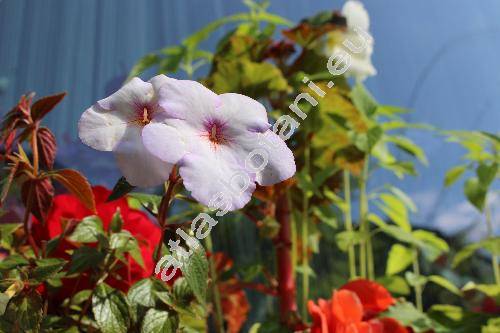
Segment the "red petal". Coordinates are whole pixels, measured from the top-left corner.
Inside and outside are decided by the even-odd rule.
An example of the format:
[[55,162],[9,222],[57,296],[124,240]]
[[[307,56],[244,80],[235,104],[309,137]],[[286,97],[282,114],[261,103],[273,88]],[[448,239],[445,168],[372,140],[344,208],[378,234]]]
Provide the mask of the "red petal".
[[334,293],[332,301],[332,311],[335,318],[339,323],[344,324],[354,323],[361,322],[363,314],[363,307],[359,298],[355,293],[348,290],[339,290]]
[[387,318],[379,318],[378,320],[382,323],[383,327],[383,333],[408,333],[409,331],[396,320],[392,318],[389,318],[385,317]]
[[321,309],[321,308],[312,301],[308,301],[308,310],[313,320],[313,323],[311,327],[311,333],[329,333],[327,322],[326,315]]
[[355,293],[359,298],[365,311],[365,317],[371,317],[385,310],[395,302],[394,298],[391,295],[383,286],[375,282],[363,279],[359,279],[350,282],[343,286],[340,290],[349,290]]

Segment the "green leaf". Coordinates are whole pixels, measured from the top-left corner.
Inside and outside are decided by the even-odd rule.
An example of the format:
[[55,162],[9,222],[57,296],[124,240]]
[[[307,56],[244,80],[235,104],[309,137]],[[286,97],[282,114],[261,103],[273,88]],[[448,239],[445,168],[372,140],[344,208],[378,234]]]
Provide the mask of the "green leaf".
[[343,252],[347,251],[350,246],[359,244],[369,236],[367,235],[357,231],[344,231],[340,232],[335,235],[335,239],[336,243],[340,250],[345,251]]
[[22,293],[12,298],[8,304],[5,313],[1,318],[15,328],[10,332],[18,332],[35,333],[40,331],[43,311],[43,301],[40,295],[34,291]]
[[105,257],[105,253],[99,252],[96,248],[84,246],[76,249],[73,253],[71,257],[71,263],[67,274],[72,274],[78,272],[83,272],[91,268],[97,268],[101,264]]
[[312,209],[312,213],[322,222],[334,229],[338,229],[338,223],[337,218],[332,210],[330,206],[327,206],[324,205],[320,206],[314,206]]
[[198,243],[197,248],[191,247],[190,251],[193,253],[187,258],[182,257],[178,258],[182,264],[181,269],[183,276],[186,280],[193,291],[196,297],[201,304],[205,304],[206,300],[206,295],[208,276],[208,262],[206,257],[204,248]]
[[31,274],[31,278],[40,283],[48,280],[52,278],[66,265],[67,261],[62,259],[56,258],[47,258],[43,259],[36,260],[37,267],[33,270]]
[[423,253],[425,257],[428,261],[433,262],[439,258],[442,254],[449,252],[449,247],[445,240],[439,237],[434,233],[429,231],[423,230],[417,230],[413,232],[413,237],[414,237],[421,242],[417,242],[417,245]]
[[404,273],[405,277],[405,278],[409,285],[413,287],[420,286],[424,286],[428,281],[427,277],[421,275],[419,276],[410,271],[408,271]]
[[469,244],[456,253],[452,263],[452,267],[456,267],[465,260],[469,258],[476,251],[483,248],[489,252],[494,255],[500,255],[500,237],[492,237],[483,240],[479,242]]
[[450,169],[446,172],[445,179],[444,183],[446,187],[450,186],[456,182],[463,174],[467,169],[468,165],[464,164],[466,165],[462,165],[456,166]]
[[139,75],[147,69],[153,66],[158,64],[161,60],[161,58],[158,54],[154,53],[149,53],[151,54],[147,54],[140,59],[133,67],[128,76],[127,81]]
[[434,283],[455,294],[462,297],[462,293],[458,287],[457,287],[451,282],[447,279],[441,276],[437,275],[432,275],[427,277],[429,281]]
[[500,299],[500,286],[495,284],[476,284],[473,282],[469,282],[464,286],[462,287],[462,291],[465,291],[464,292],[473,290],[478,291],[488,296],[496,299]]
[[481,326],[487,321],[489,317],[487,314],[475,312],[468,312],[464,309],[458,306],[443,304],[435,304],[428,311],[429,317],[446,328],[441,332],[452,333],[476,333],[481,332]]
[[481,333],[496,333],[500,332],[500,318],[493,318],[488,320],[487,325],[482,327]]
[[412,262],[413,256],[412,250],[400,244],[394,244],[390,249],[387,261],[386,271],[386,275],[393,275],[405,270]]
[[11,249],[12,243],[14,239],[13,235],[15,231],[21,227],[22,227],[22,223],[3,223],[5,224],[0,224],[0,244],[3,248],[7,249]]
[[158,215],[158,209],[160,205],[162,197],[158,195],[149,194],[145,193],[140,193],[134,192],[129,194],[129,197],[139,201],[142,206],[147,210],[154,215]]
[[68,237],[71,241],[83,243],[91,243],[96,242],[104,235],[103,224],[101,220],[98,216],[90,216],[85,218],[79,223],[78,223],[73,233]]
[[402,277],[397,275],[393,275],[391,276],[385,276],[377,279],[377,281],[385,287],[393,294],[406,295],[404,296],[409,295],[411,291],[409,286],[405,279]]
[[[110,238],[110,248],[116,250],[114,254],[118,257],[124,253],[129,253],[132,257],[140,266],[144,268],[144,263],[141,251],[138,242],[129,231],[123,230],[117,233],[113,233]],[[124,261],[126,259],[122,258]]]
[[177,332],[177,328],[179,325],[179,320],[177,316],[173,313],[168,312],[154,309],[149,309],[144,317],[141,329],[141,333],[173,333]]
[[121,231],[122,229],[123,224],[123,220],[121,214],[120,209],[118,206],[115,212],[112,217],[111,221],[109,225],[109,230],[112,232],[117,233]]
[[29,264],[28,260],[22,256],[18,254],[13,254],[0,261],[0,270],[11,270],[21,266],[25,266]]
[[125,295],[120,291],[115,289],[104,283],[97,285],[92,298],[92,310],[96,321],[102,333],[127,333],[131,324],[129,307]]
[[109,196],[106,201],[108,202],[111,201],[116,200],[124,196],[130,192],[136,187],[132,185],[124,178],[126,177],[121,177],[117,182],[114,187],[111,194]]
[[387,193],[383,193],[378,196],[384,204],[377,204],[378,207],[395,223],[405,231],[411,231],[411,225],[408,218],[408,212],[406,207],[402,201],[397,197],[393,195]]
[[404,326],[411,327],[415,333],[420,333],[427,332],[433,330],[437,333],[441,332],[445,332],[444,327],[430,318],[425,314],[416,309],[412,303],[406,302],[399,302],[394,305],[390,307],[387,311],[380,314],[380,317],[386,317],[393,318],[400,322]]
[[484,208],[487,190],[479,180],[479,179],[474,177],[467,180],[464,185],[464,191],[465,195],[471,204],[475,206],[481,213]]
[[387,186],[392,193],[402,202],[403,202],[406,207],[412,212],[417,212],[417,208],[415,204],[411,198],[404,192],[398,188],[393,186],[388,185],[390,186]]
[[358,110],[362,112],[369,117],[373,116],[378,108],[378,104],[372,96],[361,83],[357,83],[351,91],[351,98],[354,104]]
[[405,152],[413,156],[419,160],[423,165],[428,165],[428,161],[425,153],[422,148],[417,145],[411,140],[407,137],[391,135],[392,136],[385,136],[386,141],[394,143],[396,147]]
[[127,296],[132,312],[136,318],[142,318],[149,307],[150,308],[155,307],[157,299],[156,292],[164,292],[168,290],[163,282],[155,278],[147,278],[139,281],[132,286],[129,290]]
[[488,164],[484,162],[483,162],[481,163],[480,163],[476,170],[476,173],[480,183],[481,183],[483,187],[487,189],[496,177],[498,170],[498,164],[496,163],[490,163]]

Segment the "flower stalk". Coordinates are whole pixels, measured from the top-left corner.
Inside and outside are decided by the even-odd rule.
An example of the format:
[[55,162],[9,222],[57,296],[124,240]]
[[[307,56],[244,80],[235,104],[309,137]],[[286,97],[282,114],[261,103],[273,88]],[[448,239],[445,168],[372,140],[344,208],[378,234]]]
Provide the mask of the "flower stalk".
[[209,267],[211,279],[211,283],[210,283],[212,295],[212,299],[214,306],[215,313],[214,314],[216,331],[219,333],[224,333],[224,320],[221,299],[220,292],[218,288],[218,278],[214,256],[215,252],[214,252],[212,239],[210,233],[205,239],[205,243],[207,250],[210,254],[209,261]]
[[[345,208],[344,216],[346,231],[353,232],[352,216],[351,209],[351,200],[350,177],[350,173],[348,170],[344,170],[343,175],[344,190]],[[349,274],[350,279],[356,278],[356,261],[354,244],[350,244],[348,250]]]
[[280,315],[281,322],[287,323],[290,317],[290,314],[297,311],[295,282],[294,279],[292,257],[291,250],[292,246],[291,237],[291,229],[290,210],[288,200],[286,193],[283,193],[277,198],[275,214],[276,219],[280,225],[280,229],[278,234],[274,241],[276,249],[278,272],[278,291]]
[[[492,269],[494,274],[495,282],[499,287],[500,285],[500,269],[498,261],[498,256],[494,254],[492,254],[491,259]],[[485,209],[485,218],[486,220],[488,233],[488,237],[492,237],[494,236],[493,231],[493,226],[491,216],[491,212],[488,206]]]
[[415,283],[414,287],[415,293],[415,299],[417,308],[419,311],[423,311],[422,290],[422,288],[420,270],[418,253],[418,249],[415,247],[413,247],[413,269],[415,277]]

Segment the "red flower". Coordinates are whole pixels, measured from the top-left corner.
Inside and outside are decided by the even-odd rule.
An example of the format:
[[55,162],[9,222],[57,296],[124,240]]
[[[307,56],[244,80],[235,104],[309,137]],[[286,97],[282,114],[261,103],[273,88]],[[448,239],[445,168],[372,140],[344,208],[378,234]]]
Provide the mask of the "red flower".
[[[102,220],[104,228],[107,229],[115,212],[119,209],[123,220],[123,229],[128,231],[138,240],[144,263],[144,269],[129,256],[129,264],[121,268],[117,271],[119,278],[110,277],[105,281],[114,287],[126,292],[130,286],[141,279],[150,276],[154,268],[153,255],[155,246],[159,243],[161,236],[160,228],[149,220],[148,216],[143,212],[129,207],[126,199],[122,198],[109,202],[105,202],[112,191],[97,185],[93,190],[96,203],[97,215]],[[61,235],[66,228],[71,229],[67,226],[93,214],[75,196],[68,194],[55,196],[53,205],[47,217],[46,225],[42,225],[38,220],[34,220],[32,228],[35,239],[39,244],[43,240],[48,240]],[[64,298],[80,290],[91,287],[88,280],[88,274],[83,273],[78,278],[64,279],[63,286],[57,296]],[[80,246],[63,238],[50,256],[70,259],[67,250],[76,248]]]
[[395,301],[386,289],[382,286],[374,282],[363,279],[352,281],[333,293],[331,300],[327,300],[320,299],[316,305],[313,301],[308,301],[308,308],[314,323],[311,328],[311,333],[408,333],[407,329],[394,319],[390,318],[373,318],[378,314],[386,309],[395,302]]

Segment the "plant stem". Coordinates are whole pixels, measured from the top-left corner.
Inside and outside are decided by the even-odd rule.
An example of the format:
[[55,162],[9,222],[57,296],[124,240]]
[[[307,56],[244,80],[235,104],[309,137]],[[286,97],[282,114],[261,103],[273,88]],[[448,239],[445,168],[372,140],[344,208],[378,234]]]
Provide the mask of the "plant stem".
[[359,180],[360,194],[360,201],[359,205],[360,209],[360,231],[362,235],[363,239],[360,243],[360,273],[361,277],[366,278],[367,276],[367,256],[368,250],[371,250],[371,240],[369,234],[369,228],[366,217],[368,212],[368,202],[367,198],[366,187],[368,171],[368,162],[369,158],[366,156],[364,163],[363,170]]
[[167,223],[166,219],[168,215],[168,211],[173,194],[173,190],[178,181],[177,172],[176,166],[174,166],[171,171],[165,193],[162,198],[158,211],[157,217],[158,223],[161,229],[161,234],[160,241],[155,251],[152,259],[156,262],[160,259],[161,251],[164,238],[167,227]]
[[420,282],[420,271],[418,253],[418,249],[415,247],[413,247],[413,270],[415,275],[415,279],[416,281],[414,289],[415,289],[415,293],[416,305],[418,310],[423,311],[422,292],[422,286]]
[[276,248],[278,275],[278,292],[280,312],[280,318],[282,323],[287,324],[290,317],[290,314],[297,311],[296,294],[296,288],[293,271],[293,267],[291,251],[292,244],[291,239],[290,212],[288,199],[286,194],[281,194],[276,201],[275,217],[280,226],[279,232],[274,241]]
[[[307,322],[307,304],[309,297],[309,268],[308,247],[308,243],[309,205],[309,195],[306,189],[303,193],[302,212],[303,213],[302,220],[301,240],[302,246],[302,304],[301,313],[303,321]],[[309,175],[310,173],[310,147],[308,143],[308,136],[306,132],[305,148],[304,153],[304,169],[306,174]]]
[[38,175],[39,165],[39,157],[37,139],[38,127],[39,126],[35,125],[36,126],[32,133],[31,140],[31,147],[33,155],[33,175],[36,177]]
[[205,239],[205,243],[208,251],[210,252],[209,265],[211,280],[212,302],[213,300],[215,311],[215,321],[216,331],[220,333],[224,333],[224,320],[222,307],[221,302],[221,298],[217,283],[218,283],[218,279],[214,257],[215,253],[214,254],[212,239],[210,233]]
[[[494,254],[492,254],[492,259],[491,257],[492,264],[492,268],[494,275],[495,279],[495,283],[499,286],[500,286],[500,269],[498,261],[498,256]],[[485,209],[485,214],[487,226],[488,233],[488,237],[493,237],[493,226],[491,218],[491,212],[488,206],[486,206]]]
[[[343,174],[344,192],[344,197],[346,205],[345,212],[345,227],[348,232],[352,232],[353,230],[351,208],[351,201],[350,178],[350,173],[348,170],[344,170]],[[350,244],[348,249],[349,267],[349,274],[351,280],[356,276],[356,264],[355,251],[354,244]]]
[[29,187],[26,205],[23,220],[23,226],[25,234],[27,238],[28,242],[32,248],[34,253],[37,258],[39,257],[39,251],[38,247],[31,234],[31,232],[29,224],[30,214],[32,203],[33,197],[32,199],[33,187],[31,186]]

